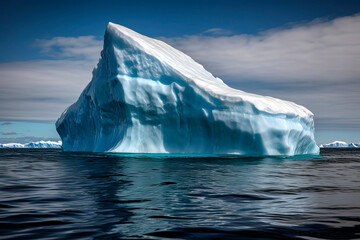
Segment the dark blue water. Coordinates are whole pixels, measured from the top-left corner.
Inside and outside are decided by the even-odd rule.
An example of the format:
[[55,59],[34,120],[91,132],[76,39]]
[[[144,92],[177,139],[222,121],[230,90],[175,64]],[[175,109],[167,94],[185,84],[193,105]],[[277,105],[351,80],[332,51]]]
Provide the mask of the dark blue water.
[[64,153],[59,150],[9,150],[1,149],[0,154],[0,239],[169,239],[173,238],[182,239],[360,239],[360,150],[330,150],[322,151],[323,158],[302,159],[256,158],[136,158],[108,155]]

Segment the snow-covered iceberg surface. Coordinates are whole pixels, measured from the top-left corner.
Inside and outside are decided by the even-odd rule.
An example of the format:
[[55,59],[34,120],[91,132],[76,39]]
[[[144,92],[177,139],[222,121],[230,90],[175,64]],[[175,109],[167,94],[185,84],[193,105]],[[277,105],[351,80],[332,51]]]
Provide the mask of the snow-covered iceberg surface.
[[0,144],[0,148],[61,148],[62,144],[62,142],[60,141],[54,142],[56,141],[38,141],[36,142],[31,142],[24,144],[16,143],[12,143]]
[[321,145],[320,147],[323,148],[359,148],[360,146],[359,146],[360,144],[350,143],[349,144],[345,142],[341,141],[334,141],[334,142],[326,144]]
[[314,129],[313,114],[304,107],[288,101],[248,93],[228,87],[221,79],[215,77],[187,55],[161,41],[144,36],[120,25],[109,23],[105,33],[103,50],[98,65],[93,71],[93,77],[76,102],[65,111],[56,123],[57,130],[63,142],[63,150],[69,151],[117,152],[138,153],[177,153],[267,155],[284,155],[319,154],[319,149],[314,140]]

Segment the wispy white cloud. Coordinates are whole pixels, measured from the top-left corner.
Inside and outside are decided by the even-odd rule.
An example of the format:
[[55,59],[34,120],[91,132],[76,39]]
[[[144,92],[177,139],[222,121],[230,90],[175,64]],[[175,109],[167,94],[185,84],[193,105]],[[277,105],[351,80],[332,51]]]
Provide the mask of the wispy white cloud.
[[93,60],[97,60],[102,46],[102,39],[99,39],[94,36],[81,36],[77,37],[55,37],[51,39],[37,39],[34,45],[40,48],[42,53],[49,56],[57,58],[73,58]]
[[93,36],[82,36],[78,37],[55,37],[51,39],[37,39],[34,45],[39,48],[41,52],[52,59],[48,60],[2,63],[0,65],[0,120],[55,121],[66,108],[77,99],[82,90],[91,79],[92,70],[97,63],[100,56],[100,52],[102,47],[102,41]]
[[2,132],[1,134],[6,136],[9,135],[17,135],[17,133],[12,131],[7,131],[9,132]]
[[300,26],[295,26],[289,29],[276,29],[264,32],[257,35],[205,36],[201,34],[168,39],[164,38],[165,41],[187,53],[211,70],[217,75],[235,77],[239,79],[260,79],[270,81],[310,81],[316,80],[326,82],[344,80],[357,80],[360,73],[360,15],[338,18],[331,21],[322,22],[316,21]]
[[222,36],[233,35],[234,33],[232,31],[221,28],[213,28],[209,29],[201,33],[201,35],[206,36],[206,35],[211,36]]
[[91,79],[91,72],[96,63],[95,61],[74,60],[44,60],[42,61],[16,62],[0,64],[0,120],[6,121],[15,120],[48,121],[53,121],[59,117],[63,110],[77,99],[82,90]]

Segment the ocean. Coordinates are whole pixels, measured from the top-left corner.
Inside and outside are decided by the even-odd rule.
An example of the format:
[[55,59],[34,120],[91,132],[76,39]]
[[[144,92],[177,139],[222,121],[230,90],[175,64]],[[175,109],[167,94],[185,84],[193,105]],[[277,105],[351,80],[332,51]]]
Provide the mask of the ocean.
[[126,156],[84,153],[69,153],[54,149],[0,149],[0,239],[360,239],[360,149],[321,149],[322,158],[235,158],[209,157],[205,158],[175,157]]

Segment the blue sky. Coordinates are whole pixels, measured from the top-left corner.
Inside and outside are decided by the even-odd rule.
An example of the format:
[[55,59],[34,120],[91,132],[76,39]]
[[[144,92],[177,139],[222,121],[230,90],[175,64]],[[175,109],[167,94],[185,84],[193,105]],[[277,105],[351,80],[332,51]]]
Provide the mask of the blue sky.
[[360,1],[194,1],[3,1],[0,11],[0,142],[28,137],[57,138],[54,123],[65,108],[75,101],[85,86],[91,79],[91,72],[98,60],[102,37],[109,21],[123,25],[145,35],[161,39],[187,53],[215,75],[220,77],[231,86],[247,91],[294,101],[307,107],[315,114],[316,133],[319,144],[335,140],[360,142],[360,113],[358,93],[360,89],[360,36],[355,35],[360,32]]
[[276,1],[267,0],[263,1],[191,1],[135,1],[27,1],[10,1],[2,0],[0,11],[0,25],[2,36],[0,40],[0,61],[4,62],[35,59],[44,58],[33,45],[35,39],[46,39],[58,36],[85,36],[89,35],[102,36],[107,23],[111,21],[128,27],[148,36],[153,37],[163,36],[168,37],[174,37],[197,34],[212,28],[223,28],[237,33],[254,34],[265,30],[311,21],[317,18],[324,18],[331,19],[342,16],[349,16],[360,12],[360,1],[333,1],[329,0],[319,1],[294,0]]

